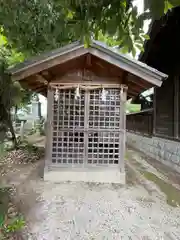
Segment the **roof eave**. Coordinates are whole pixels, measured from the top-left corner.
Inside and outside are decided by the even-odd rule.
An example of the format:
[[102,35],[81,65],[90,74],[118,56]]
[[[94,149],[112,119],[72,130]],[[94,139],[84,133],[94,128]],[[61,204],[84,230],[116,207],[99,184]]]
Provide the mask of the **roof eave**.
[[[95,54],[95,56],[99,57],[98,52],[97,52],[93,50],[98,50],[102,53],[101,55],[102,59],[111,63],[122,69],[135,75],[151,83],[152,85],[160,87],[162,84],[162,80],[166,79],[168,76],[150,67],[145,64],[127,57],[119,53],[113,51],[109,47],[103,46],[99,43],[96,41],[92,40],[90,46],[86,51],[92,54]],[[24,64],[20,64],[13,68],[8,69],[8,72],[12,75],[17,75],[22,72],[31,68],[35,67],[40,64],[48,62],[64,55],[68,54],[73,51],[75,51],[82,48],[84,49],[84,45],[83,44],[79,42],[75,42],[64,47],[51,52],[50,54],[44,54],[43,57],[37,57],[33,62],[33,58],[29,63],[29,65],[26,61]],[[109,55],[107,59],[107,56],[104,55]]]
[[79,41],[73,43],[63,47],[54,51],[51,53],[56,52],[58,53],[54,54],[51,56],[46,57],[46,54],[43,54],[44,58],[40,57],[43,58],[39,61],[36,61],[33,63],[33,59],[37,60],[36,59],[39,57],[32,58],[31,63],[32,61],[32,63],[28,64],[23,67],[21,67],[23,63],[18,64],[14,67],[7,68],[9,69],[6,71],[12,75],[16,74],[24,70],[28,70],[27,69],[40,64],[46,62],[47,62],[55,58],[65,54],[74,50],[78,50],[78,49],[83,47],[84,45]]
[[[159,87],[162,85],[162,81],[166,79],[169,76],[165,74],[158,71],[153,68],[150,67],[145,64],[139,62],[124,56],[121,54],[111,51],[111,50],[100,45],[94,41],[93,42],[91,46],[96,49],[98,49],[118,60],[125,64],[126,66],[130,66],[132,71],[133,69],[136,73],[138,69],[139,73],[139,76],[141,72],[142,73],[147,76],[144,79],[155,85]],[[127,71],[129,70],[127,69],[126,69],[121,66],[118,67],[120,67]],[[153,78],[155,80],[157,81],[153,81]],[[129,72],[131,72],[130,69]],[[140,75],[139,77],[141,77]]]

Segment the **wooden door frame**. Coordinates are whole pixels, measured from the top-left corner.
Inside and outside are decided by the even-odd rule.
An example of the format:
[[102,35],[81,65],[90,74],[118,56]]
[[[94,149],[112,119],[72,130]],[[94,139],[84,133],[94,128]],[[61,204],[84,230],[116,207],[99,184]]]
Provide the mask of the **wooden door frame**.
[[[53,138],[52,140],[53,134],[52,126],[53,116],[53,112],[52,108],[53,104],[54,93],[52,89],[48,88],[48,94],[47,101],[48,99],[47,112],[47,117],[46,138],[46,152],[45,157],[46,155],[45,162],[45,168],[48,168],[48,166],[52,165],[52,146]],[[124,170],[124,159],[125,151],[126,131],[126,121],[125,104],[127,96],[127,87],[122,93],[120,89],[120,94],[122,94],[120,98],[120,130],[119,128],[120,138],[119,144],[120,150],[119,167],[121,172],[125,171]],[[84,155],[84,166],[87,166],[88,155],[88,135],[89,129],[88,125],[86,126],[85,126],[88,122],[89,110],[89,96],[90,91],[85,91],[85,101],[87,101],[87,103],[85,107],[84,125],[84,144],[85,150],[86,148]],[[108,84],[108,88],[115,88],[113,84]],[[119,87],[121,90],[121,86],[119,83]],[[59,164],[59,168],[63,165]],[[116,83],[116,87],[117,89],[117,85]]]
[[52,143],[53,137],[52,132],[53,134],[52,127],[53,117],[53,113],[52,109],[53,103],[54,94],[52,89],[48,88],[47,93],[47,112],[46,129],[45,128],[46,135],[45,152],[45,170],[46,168],[48,171],[48,167],[52,164]]

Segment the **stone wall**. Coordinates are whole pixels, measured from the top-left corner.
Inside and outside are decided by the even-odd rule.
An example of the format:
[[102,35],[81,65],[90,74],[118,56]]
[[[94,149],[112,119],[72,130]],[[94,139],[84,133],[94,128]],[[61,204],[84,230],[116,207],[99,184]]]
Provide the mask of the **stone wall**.
[[178,142],[167,140],[162,138],[154,137],[148,137],[132,133],[131,132],[127,132],[127,144],[132,147],[143,152],[148,156],[160,161],[169,166],[173,168],[177,171],[180,172],[180,143]]

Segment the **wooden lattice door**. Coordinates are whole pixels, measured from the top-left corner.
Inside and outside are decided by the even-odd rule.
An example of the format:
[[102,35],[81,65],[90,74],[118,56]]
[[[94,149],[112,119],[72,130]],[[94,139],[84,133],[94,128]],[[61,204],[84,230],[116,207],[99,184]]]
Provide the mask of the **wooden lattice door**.
[[89,92],[88,113],[88,146],[87,163],[90,164],[102,166],[115,165],[119,164],[120,156],[120,141],[121,137],[120,132],[120,89],[107,89],[106,92],[105,100],[103,100],[101,94],[102,90],[92,90]]
[[80,91],[80,98],[76,99],[75,96],[75,92],[73,88],[68,90],[59,90],[59,96],[58,101],[54,97],[53,106],[53,130],[52,153],[52,163],[70,166],[68,165],[82,165],[84,162],[85,153],[84,155],[84,130],[85,108],[85,91]]
[[102,99],[102,89],[90,90],[80,90],[80,97],[76,99],[74,89],[61,89],[59,92],[59,97],[57,101],[53,99],[52,138],[52,164],[56,164],[59,166],[76,167],[81,166],[117,166],[120,162],[121,158],[122,138],[123,137],[121,129],[121,112],[120,89],[110,89],[106,90],[106,99]]

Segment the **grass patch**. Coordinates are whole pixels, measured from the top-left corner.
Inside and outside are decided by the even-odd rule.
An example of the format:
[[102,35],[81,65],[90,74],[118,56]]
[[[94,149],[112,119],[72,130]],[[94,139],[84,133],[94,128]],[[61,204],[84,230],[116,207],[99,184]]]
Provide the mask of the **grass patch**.
[[44,156],[44,153],[45,151],[43,147],[36,146],[31,143],[27,142],[29,141],[25,141],[19,145],[19,149],[26,151],[30,154],[36,154]]
[[133,166],[137,168],[137,169],[140,173],[141,174],[148,180],[156,184],[159,188],[165,195],[167,200],[167,204],[171,206],[176,207],[180,206],[180,190],[173,186],[172,184],[168,183],[162,179],[157,176],[153,173],[147,171],[147,168],[146,168],[139,162],[132,158],[131,157],[130,161],[133,165]]
[[171,206],[176,207],[180,206],[180,191],[176,188],[170,184],[159,178],[154,174],[150,172],[144,171],[142,172],[141,170],[141,172],[147,180],[154,182],[161,190],[166,196],[167,198],[167,204],[169,204]]
[[138,181],[136,174],[129,166],[126,166],[125,171],[126,169],[126,183],[131,186],[136,185]]
[[9,188],[0,187],[0,216],[4,215],[7,211],[8,210],[9,196]]
[[[9,208],[10,200],[9,193],[10,195],[10,188],[8,188],[0,187],[0,238],[1,240],[10,239],[17,239],[16,237],[16,233],[20,231],[25,225],[25,222],[23,217],[16,212],[14,212],[15,209],[11,207],[12,208]],[[10,209],[11,211],[11,212],[9,211]]]
[[129,152],[127,150],[125,153],[125,159],[127,160],[131,158],[131,156]]
[[0,143],[0,159],[4,158],[7,154],[7,151],[4,145],[4,143]]
[[144,164],[139,163],[141,162],[134,160],[136,159],[131,158],[130,161],[133,165],[134,166],[140,171],[145,171],[148,169],[142,165]]

